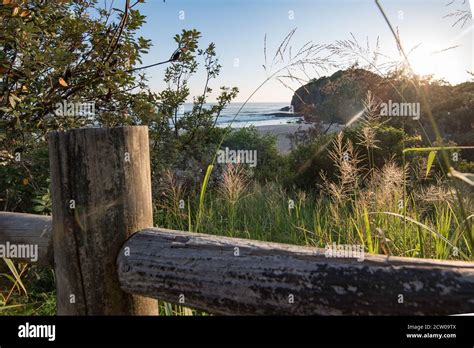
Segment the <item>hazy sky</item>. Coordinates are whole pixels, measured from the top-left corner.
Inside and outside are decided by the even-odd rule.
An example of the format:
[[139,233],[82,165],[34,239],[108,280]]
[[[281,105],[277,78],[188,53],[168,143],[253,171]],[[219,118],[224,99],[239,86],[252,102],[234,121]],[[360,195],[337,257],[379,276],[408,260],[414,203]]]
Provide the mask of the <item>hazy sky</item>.
[[[177,47],[172,37],[183,29],[197,29],[202,33],[201,46],[213,41],[216,45],[218,56],[223,67],[221,74],[211,85],[216,91],[222,85],[239,87],[240,91],[237,101],[245,100],[265,78],[263,49],[265,33],[267,37],[267,57],[273,56],[280,42],[292,29],[297,28],[291,44],[294,52],[308,41],[319,44],[330,44],[340,40],[351,40],[351,32],[364,47],[368,41],[372,49],[379,37],[381,51],[394,59],[398,58],[395,41],[374,2],[370,0],[168,0],[148,0],[139,6],[141,12],[147,16],[147,22],[139,32],[142,36],[152,39],[153,47],[144,60],[144,65],[166,60]],[[469,9],[469,3],[462,5],[462,0],[457,0],[453,5],[445,6],[451,0],[380,0],[393,26],[397,26],[407,52],[416,45],[422,44],[410,54],[415,71],[425,74],[430,72],[453,83],[458,83],[469,79],[466,70],[473,70],[473,21],[469,21],[464,27],[451,27],[455,19],[442,17],[458,9]],[[255,94],[251,102],[290,102],[293,92],[276,81],[271,81]],[[164,88],[163,78],[164,66],[146,70],[153,90],[159,91]],[[197,74],[190,82],[191,92],[195,95],[203,92],[203,74]],[[457,45],[461,46],[442,53],[432,53]],[[290,87],[297,88],[299,83],[293,82]],[[314,72],[309,77],[318,77]],[[325,75],[335,71],[331,69]]]

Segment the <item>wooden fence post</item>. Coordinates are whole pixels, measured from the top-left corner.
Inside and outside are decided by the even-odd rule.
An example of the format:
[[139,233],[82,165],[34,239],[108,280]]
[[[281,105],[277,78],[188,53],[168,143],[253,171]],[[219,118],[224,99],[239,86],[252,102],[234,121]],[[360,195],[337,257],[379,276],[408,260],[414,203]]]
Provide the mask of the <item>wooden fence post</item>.
[[148,130],[146,126],[135,126],[115,128],[92,128],[76,129],[65,132],[57,131],[49,133],[49,148],[53,211],[53,240],[57,295],[57,315],[157,315],[157,304],[156,300],[125,293],[120,288],[116,267],[116,257],[124,241],[132,234],[141,229],[153,226]]

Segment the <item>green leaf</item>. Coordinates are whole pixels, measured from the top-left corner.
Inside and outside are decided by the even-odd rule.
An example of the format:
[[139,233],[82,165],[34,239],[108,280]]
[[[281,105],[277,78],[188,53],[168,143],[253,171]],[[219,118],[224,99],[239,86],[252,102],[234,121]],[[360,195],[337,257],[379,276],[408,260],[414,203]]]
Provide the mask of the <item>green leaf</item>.
[[369,214],[366,207],[364,205],[364,213],[363,215],[366,233],[366,237],[368,249],[369,253],[374,253],[374,249],[372,241],[371,226],[370,228]]
[[427,166],[426,171],[425,178],[428,177],[430,170],[434,161],[436,157],[437,151],[430,151],[428,157],[427,162]]
[[203,207],[204,201],[208,183],[211,174],[212,172],[213,166],[212,164],[208,166],[204,180],[201,190],[200,195],[200,206],[199,204],[200,211]]
[[198,216],[196,226],[196,232],[198,228],[201,221],[202,215],[204,208],[205,195],[206,193],[207,187],[211,173],[212,173],[213,166],[212,164],[207,167],[206,175],[205,175],[200,194],[199,207],[198,212]]

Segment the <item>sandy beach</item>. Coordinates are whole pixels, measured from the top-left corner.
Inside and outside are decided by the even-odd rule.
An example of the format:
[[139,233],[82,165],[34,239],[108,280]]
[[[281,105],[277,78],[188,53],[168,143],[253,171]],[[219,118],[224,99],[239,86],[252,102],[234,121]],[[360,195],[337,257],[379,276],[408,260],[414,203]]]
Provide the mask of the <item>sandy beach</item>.
[[302,124],[292,123],[291,124],[273,125],[257,126],[256,129],[262,134],[271,134],[277,136],[277,147],[280,152],[285,153],[289,152],[291,148],[290,140],[288,136],[291,134],[293,134],[299,130],[306,130],[310,128],[312,124],[300,123]]
[[[256,126],[256,129],[262,134],[272,134],[277,136],[277,146],[278,150],[282,153],[288,153],[291,149],[291,144],[288,135],[293,134],[299,130],[306,130],[310,128],[313,124],[303,123],[299,124],[295,123],[289,123],[291,124],[274,125]],[[330,133],[341,129],[341,125],[333,125],[330,130]]]

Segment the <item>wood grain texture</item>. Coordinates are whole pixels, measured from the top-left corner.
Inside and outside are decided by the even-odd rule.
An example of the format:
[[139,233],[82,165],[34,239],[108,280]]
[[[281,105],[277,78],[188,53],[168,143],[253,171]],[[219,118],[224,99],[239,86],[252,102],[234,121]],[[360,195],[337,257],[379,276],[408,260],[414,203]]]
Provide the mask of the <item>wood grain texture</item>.
[[[38,260],[34,264],[45,266],[53,266],[52,226],[52,218],[48,216],[20,213],[10,212],[0,212],[0,244],[4,245],[8,242],[12,244],[38,245]],[[18,261],[31,262],[31,260],[18,258],[13,261]]]
[[[157,315],[157,305],[155,300],[127,294],[120,289],[115,264],[116,256],[123,242],[133,233],[140,229],[153,225],[152,212],[148,130],[145,126],[115,128],[97,128],[75,129],[67,132],[57,131],[49,133],[50,164],[53,210],[53,239],[57,294],[58,315]],[[71,200],[75,202],[75,208],[70,208]]]
[[[223,315],[420,315],[455,314],[474,312],[474,263],[366,255],[364,261],[360,262],[354,259],[326,258],[323,249],[312,248],[168,230],[159,228],[149,228],[134,234],[124,245],[117,259],[120,284],[124,291],[176,303],[184,299],[185,306]],[[399,295],[403,295],[403,303],[399,303]],[[292,295],[295,303],[289,303]],[[236,247],[240,256],[235,256]]]

